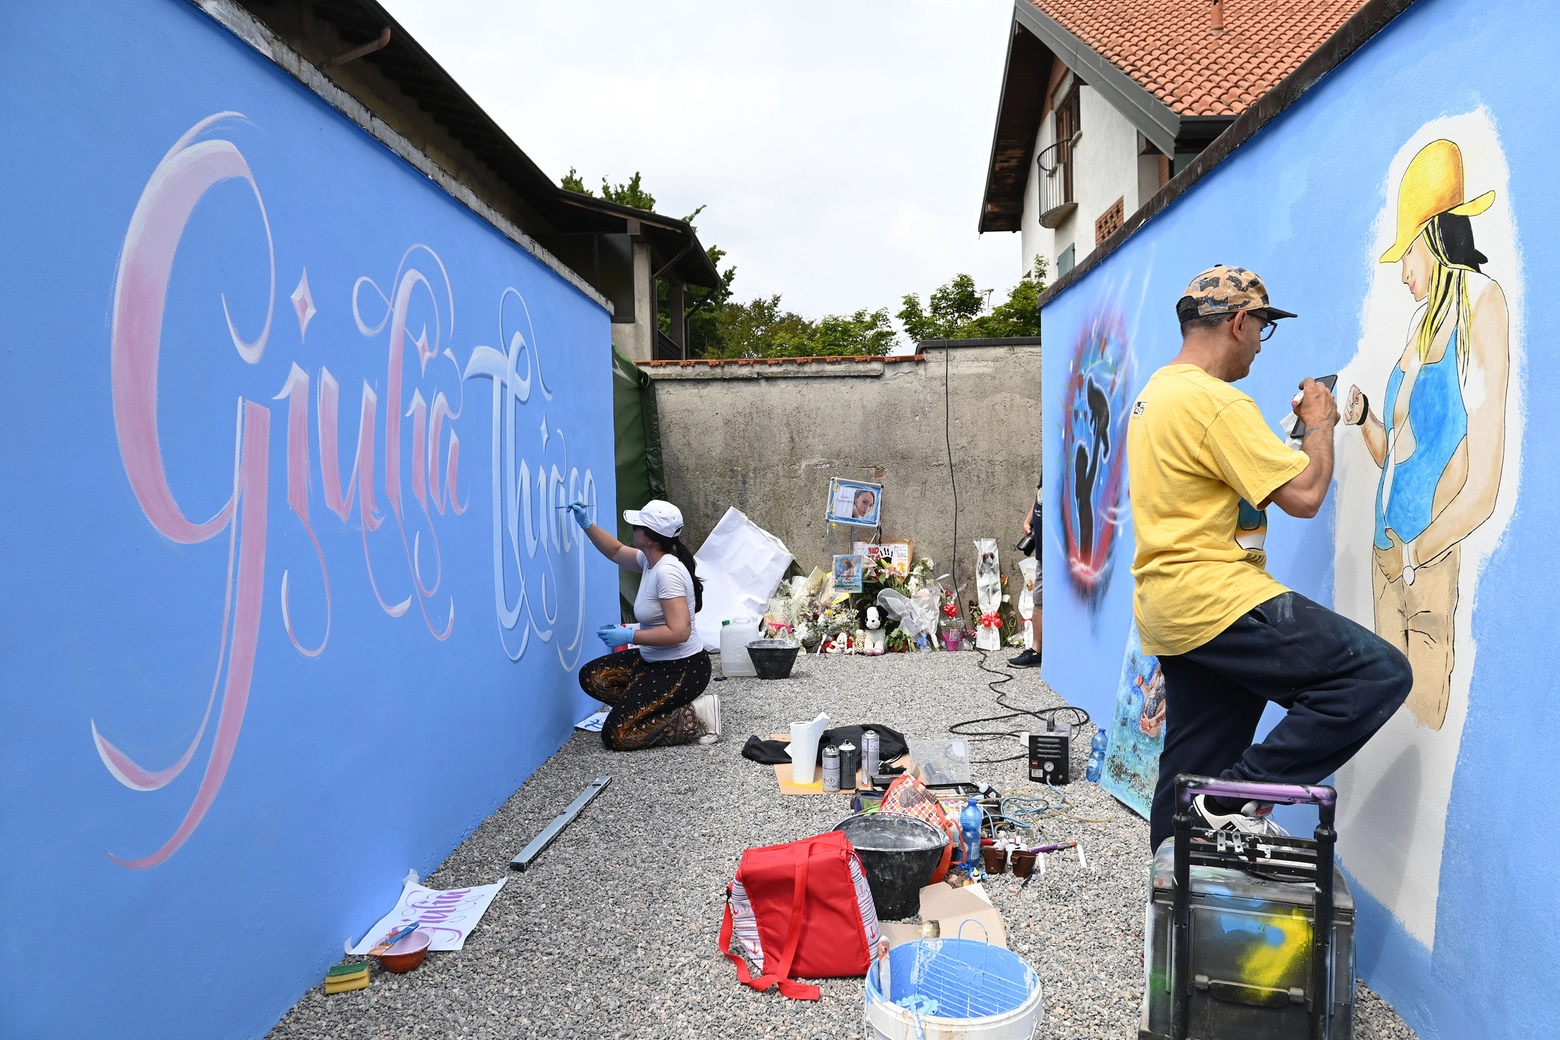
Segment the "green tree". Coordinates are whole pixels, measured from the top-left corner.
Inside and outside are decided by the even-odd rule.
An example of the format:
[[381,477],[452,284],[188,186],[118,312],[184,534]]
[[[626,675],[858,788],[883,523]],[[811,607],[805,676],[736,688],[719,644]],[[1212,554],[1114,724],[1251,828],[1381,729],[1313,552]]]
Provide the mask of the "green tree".
[[713,358],[845,356],[882,356],[893,347],[896,337],[886,308],[873,311],[862,309],[850,315],[829,315],[815,323],[783,308],[779,294],[742,303],[727,303],[719,310],[716,321],[717,342],[703,356]]
[[1047,261],[1042,257],[1037,256],[1031,271],[1026,273],[1010,292],[1007,300],[993,308],[989,313],[973,318],[961,328],[959,338],[1040,337],[1039,298],[1047,288],[1046,277]]
[[1046,261],[1036,256],[1033,268],[1010,291],[1006,300],[987,312],[984,303],[987,294],[979,290],[971,275],[959,274],[932,292],[924,309],[918,294],[906,295],[897,315],[907,335],[914,341],[933,339],[997,338],[1039,335],[1038,299],[1045,289]]
[[907,334],[914,340],[959,338],[959,329],[984,309],[982,296],[971,276],[961,273],[931,293],[924,311],[917,293],[903,296],[901,309],[897,314]]
[[[721,270],[720,263],[728,254],[716,244],[706,248],[706,254],[720,276],[720,284],[714,288],[690,286],[685,293],[684,306],[687,321],[689,357],[705,356],[720,343],[718,313],[729,298],[736,273],[735,264]],[[619,204],[650,211],[654,210],[656,198],[644,188],[641,173],[637,170],[627,182],[612,185],[606,176],[602,177],[602,198]],[[658,326],[663,333],[670,333],[670,301],[667,282],[658,281]],[[587,187],[574,166],[559,181],[564,189],[592,197],[596,194]],[[706,207],[701,205],[683,219],[690,224]]]
[[615,185],[610,184],[607,177],[602,176],[602,197],[608,201],[646,211],[654,211],[656,202],[655,197],[643,189],[640,172],[636,171],[626,184],[622,183]]

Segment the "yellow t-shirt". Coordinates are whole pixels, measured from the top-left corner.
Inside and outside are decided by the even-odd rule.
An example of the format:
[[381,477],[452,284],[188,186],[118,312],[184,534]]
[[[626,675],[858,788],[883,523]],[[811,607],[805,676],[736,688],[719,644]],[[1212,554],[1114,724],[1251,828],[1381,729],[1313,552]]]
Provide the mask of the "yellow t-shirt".
[[1252,398],[1194,365],[1168,365],[1153,374],[1131,409],[1127,439],[1132,511],[1136,537],[1134,610],[1144,654],[1182,654],[1206,643],[1255,606],[1288,590],[1266,572],[1266,515],[1252,505],[1264,503],[1275,490],[1307,468],[1307,456],[1288,447],[1266,424]]

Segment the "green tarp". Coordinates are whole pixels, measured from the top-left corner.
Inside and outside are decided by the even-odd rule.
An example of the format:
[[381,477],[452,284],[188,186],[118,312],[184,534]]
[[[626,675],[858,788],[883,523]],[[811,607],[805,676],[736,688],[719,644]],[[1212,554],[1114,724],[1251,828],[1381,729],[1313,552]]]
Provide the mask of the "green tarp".
[[[619,539],[627,545],[631,540],[632,530],[622,519],[622,510],[639,508],[652,499],[665,499],[666,491],[658,418],[653,381],[637,365],[614,348],[612,352],[617,499],[614,514]],[[638,573],[620,569],[620,594],[624,619],[631,619],[633,600],[637,594],[640,577]]]

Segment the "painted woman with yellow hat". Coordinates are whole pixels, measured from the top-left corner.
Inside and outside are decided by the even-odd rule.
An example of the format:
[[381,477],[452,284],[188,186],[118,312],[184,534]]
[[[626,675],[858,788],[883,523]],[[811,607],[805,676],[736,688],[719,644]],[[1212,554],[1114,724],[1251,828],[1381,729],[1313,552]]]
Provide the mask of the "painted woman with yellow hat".
[[1399,185],[1396,241],[1380,258],[1382,263],[1402,262],[1402,281],[1418,303],[1401,357],[1388,376],[1383,400],[1374,403],[1356,386],[1350,387],[1343,421],[1360,427],[1370,454],[1382,471],[1376,495],[1372,572],[1377,633],[1406,654],[1414,670],[1413,688],[1406,704],[1420,725],[1439,730],[1446,719],[1454,657],[1454,628],[1462,540],[1492,515],[1499,486],[1504,448],[1509,351],[1507,302],[1499,284],[1480,271],[1487,258],[1475,248],[1471,218],[1488,210],[1496,196],[1492,190],[1470,201],[1465,199],[1462,154],[1454,142],[1436,139],[1412,158]]

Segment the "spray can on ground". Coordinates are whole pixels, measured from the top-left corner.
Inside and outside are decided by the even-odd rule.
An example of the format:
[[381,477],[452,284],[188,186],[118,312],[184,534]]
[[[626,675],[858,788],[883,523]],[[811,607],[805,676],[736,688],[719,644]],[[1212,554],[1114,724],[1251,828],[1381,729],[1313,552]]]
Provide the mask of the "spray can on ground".
[[837,793],[840,789],[840,755],[838,749],[831,745],[824,747],[822,752],[823,774],[823,790],[827,793]]
[[878,775],[880,766],[880,737],[874,730],[864,729],[862,737],[862,748],[863,772],[870,786],[872,778]]
[[841,789],[848,787],[853,790],[857,788],[857,774],[861,764],[861,755],[859,750],[854,744],[848,742],[838,745]]

